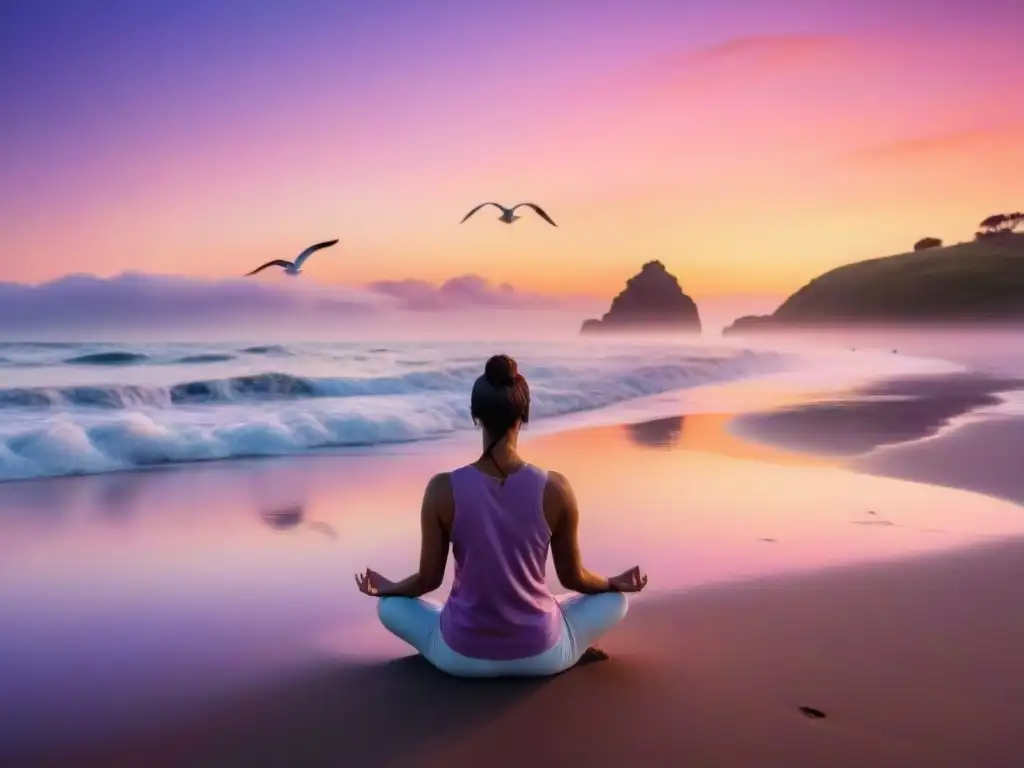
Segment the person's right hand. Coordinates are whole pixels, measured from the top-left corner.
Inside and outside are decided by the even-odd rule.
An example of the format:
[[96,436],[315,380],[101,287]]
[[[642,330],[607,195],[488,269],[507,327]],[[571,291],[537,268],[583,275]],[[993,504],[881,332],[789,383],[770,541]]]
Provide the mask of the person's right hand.
[[394,583],[377,572],[371,569],[367,568],[365,572],[355,575],[355,581],[360,592],[371,597],[384,597],[389,589],[394,588]]
[[613,589],[620,592],[638,592],[645,588],[647,584],[648,578],[646,574],[641,575],[639,565],[634,567],[616,576],[609,577],[609,582]]

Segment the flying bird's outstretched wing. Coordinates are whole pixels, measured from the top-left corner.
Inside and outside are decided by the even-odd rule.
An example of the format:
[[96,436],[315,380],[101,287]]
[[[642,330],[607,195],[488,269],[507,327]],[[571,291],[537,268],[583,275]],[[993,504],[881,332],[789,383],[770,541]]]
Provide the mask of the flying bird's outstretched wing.
[[504,207],[499,204],[495,202],[485,202],[475,207],[467,213],[464,217],[460,222],[460,224],[465,222],[469,218],[482,208],[488,205],[492,205],[500,209],[504,212]]
[[532,209],[545,220],[553,226],[558,226],[552,219],[541,207],[534,203],[521,203],[517,205],[513,209],[523,206],[526,206]]
[[267,262],[251,272],[246,274],[246,276],[250,276],[256,274],[269,267],[274,266],[279,266],[285,268],[293,266],[291,262],[285,260],[278,259]]
[[338,239],[318,243],[302,251],[296,258],[294,262],[296,269],[300,268],[305,261],[315,252],[321,249],[335,245],[338,241]]

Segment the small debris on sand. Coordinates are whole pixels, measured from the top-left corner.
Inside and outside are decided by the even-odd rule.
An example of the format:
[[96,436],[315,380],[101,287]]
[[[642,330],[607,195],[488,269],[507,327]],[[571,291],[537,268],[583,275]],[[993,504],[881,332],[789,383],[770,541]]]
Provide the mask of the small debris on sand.
[[815,708],[804,706],[800,706],[799,711],[807,717],[813,719],[822,719],[826,717],[825,713]]

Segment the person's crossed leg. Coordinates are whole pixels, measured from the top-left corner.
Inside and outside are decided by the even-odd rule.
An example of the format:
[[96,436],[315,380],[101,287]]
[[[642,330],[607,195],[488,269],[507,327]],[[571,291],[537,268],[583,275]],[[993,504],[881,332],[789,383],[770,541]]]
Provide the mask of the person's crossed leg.
[[447,647],[440,630],[441,605],[418,598],[388,597],[378,599],[378,615],[383,625],[393,634],[414,648],[427,660],[443,671],[459,676],[546,676],[564,671],[579,663],[587,663],[608,658],[604,652],[591,646],[595,641],[625,617],[629,604],[625,594],[616,591],[596,594],[577,595],[559,602],[563,618],[563,633],[558,643],[552,648],[534,657],[504,661],[468,658]]
[[573,664],[586,663],[608,659],[608,654],[591,645],[625,617],[628,610],[628,602],[625,594],[617,592],[609,592],[589,595],[577,595],[560,602],[560,606],[571,634],[574,640],[574,646],[572,650]]

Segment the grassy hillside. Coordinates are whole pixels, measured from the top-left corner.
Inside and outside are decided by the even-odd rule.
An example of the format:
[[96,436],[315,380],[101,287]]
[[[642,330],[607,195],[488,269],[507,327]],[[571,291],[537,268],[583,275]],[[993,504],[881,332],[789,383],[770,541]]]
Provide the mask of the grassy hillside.
[[839,267],[816,278],[792,295],[770,316],[739,319],[729,330],[735,331],[873,323],[961,323],[1024,322],[1024,234],[1004,233],[970,242],[873,259]]

